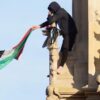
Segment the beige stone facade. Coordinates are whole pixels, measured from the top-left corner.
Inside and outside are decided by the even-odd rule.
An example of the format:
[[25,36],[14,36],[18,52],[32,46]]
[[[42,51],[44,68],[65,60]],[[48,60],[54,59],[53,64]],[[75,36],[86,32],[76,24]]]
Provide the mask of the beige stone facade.
[[56,70],[57,62],[59,57],[58,52],[57,41],[55,41],[55,43],[51,46],[47,48],[49,48],[50,56],[50,69],[52,69],[52,73],[50,70],[50,83],[47,89],[47,100],[99,100],[100,98],[100,0],[73,0],[72,6],[73,8],[73,17],[76,23],[78,29],[78,33],[76,43],[74,46],[73,51],[69,53],[69,56],[64,67],[63,73],[61,75],[57,75]]

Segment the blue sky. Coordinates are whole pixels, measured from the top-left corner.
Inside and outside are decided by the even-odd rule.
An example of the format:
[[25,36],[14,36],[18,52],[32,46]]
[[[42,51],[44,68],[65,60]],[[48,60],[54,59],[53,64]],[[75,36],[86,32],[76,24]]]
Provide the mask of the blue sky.
[[[47,49],[45,47],[43,50],[42,46],[43,42],[44,42],[45,38],[42,34],[41,29],[32,32],[25,46],[25,48],[21,56],[18,61],[14,60],[8,65],[4,68],[5,69],[0,70],[0,100],[45,100],[45,90],[49,83],[49,79],[45,76],[47,76],[49,72],[49,53]],[[48,11],[47,8],[50,2],[54,0],[8,0],[0,0],[0,50],[4,49],[8,50],[10,49],[19,42],[21,38],[24,34],[32,25],[36,25],[40,24],[46,20],[47,15]],[[55,0],[56,1],[71,14],[71,0]]]

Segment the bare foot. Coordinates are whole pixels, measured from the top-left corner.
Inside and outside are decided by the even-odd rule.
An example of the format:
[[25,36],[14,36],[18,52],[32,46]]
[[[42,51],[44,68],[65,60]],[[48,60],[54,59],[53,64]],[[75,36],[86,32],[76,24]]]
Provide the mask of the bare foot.
[[63,67],[61,66],[59,66],[57,70],[57,74],[62,74]]

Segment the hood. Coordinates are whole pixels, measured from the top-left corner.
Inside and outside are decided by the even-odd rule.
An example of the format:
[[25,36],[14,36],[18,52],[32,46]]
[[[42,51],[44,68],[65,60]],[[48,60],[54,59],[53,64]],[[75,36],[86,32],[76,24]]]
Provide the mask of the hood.
[[52,12],[52,13],[56,13],[61,7],[60,6],[57,2],[51,2],[49,6],[48,5],[48,10]]

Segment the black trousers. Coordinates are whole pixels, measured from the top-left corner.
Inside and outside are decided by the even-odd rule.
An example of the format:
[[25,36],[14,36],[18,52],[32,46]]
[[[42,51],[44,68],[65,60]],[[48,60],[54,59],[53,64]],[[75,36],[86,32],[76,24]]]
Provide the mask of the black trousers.
[[61,54],[61,58],[60,56],[61,60],[59,66],[62,66],[63,68],[63,66],[66,61],[68,56],[69,46],[69,37],[67,36],[63,36],[63,40],[60,52]]

